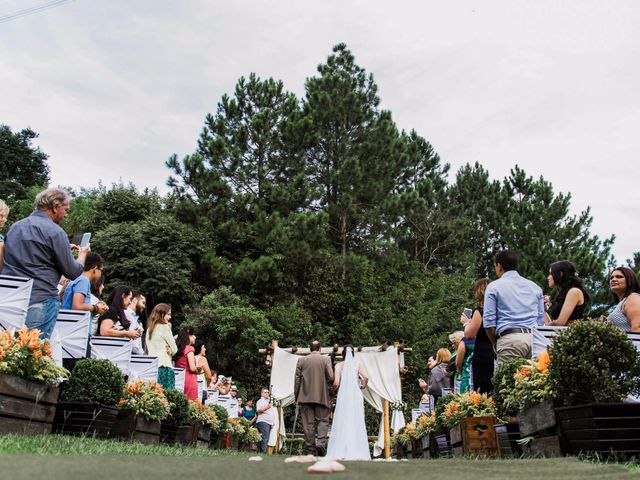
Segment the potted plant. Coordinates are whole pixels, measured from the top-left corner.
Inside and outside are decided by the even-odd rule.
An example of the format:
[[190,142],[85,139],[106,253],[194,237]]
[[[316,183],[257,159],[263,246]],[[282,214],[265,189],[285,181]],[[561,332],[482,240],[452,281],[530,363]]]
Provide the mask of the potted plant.
[[192,432],[192,425],[189,424],[189,400],[185,394],[175,389],[166,389],[165,395],[169,403],[170,412],[166,419],[161,422],[161,431],[160,442],[171,444],[177,443],[188,444],[190,431]]
[[609,323],[589,320],[576,323],[556,336],[549,350],[551,361],[548,374],[550,387],[554,394],[556,403],[556,415],[560,428],[564,453],[595,452],[602,454],[613,453],[623,458],[640,455],[640,403],[623,403],[629,394],[638,395],[640,391],[640,354],[626,334]]
[[438,429],[438,423],[436,413],[432,412],[433,413],[424,413],[417,418],[416,423],[416,438],[421,444],[422,457],[429,458],[437,454],[433,447],[437,445],[435,438],[435,434]]
[[210,442],[211,428],[217,421],[215,413],[211,408],[206,406],[199,402],[189,401],[189,417],[194,426],[192,428],[192,444],[200,448],[208,448]]
[[515,387],[515,380],[514,376],[529,360],[522,358],[514,358],[506,361],[498,368],[495,371],[492,379],[493,387],[492,397],[496,406],[497,417],[504,422],[496,426],[496,431],[500,446],[501,456],[516,455],[522,454],[522,447],[519,442],[520,438],[520,430],[518,420],[519,407],[511,402],[506,402]]
[[245,451],[250,452],[257,450],[257,446],[261,441],[262,437],[260,431],[256,428],[247,424],[245,436],[243,437],[242,442]]
[[68,380],[65,384],[61,394],[62,403],[58,403],[54,423],[54,431],[58,433],[93,435],[100,437],[109,437],[117,421],[118,411],[117,405],[125,384],[124,379],[119,369],[106,359],[83,359],[78,361]]
[[222,405],[214,405],[207,408],[211,408],[216,417],[216,424],[212,428],[210,439],[210,447],[221,449],[226,448],[226,436],[228,428],[228,412]]
[[0,395],[5,396],[0,413],[0,434],[17,433],[31,435],[51,432],[59,393],[58,383],[68,375],[68,371],[56,365],[52,359],[49,342],[39,340],[40,331],[36,329],[28,331],[26,327],[14,334],[13,330],[0,332]]
[[445,427],[449,429],[450,440],[454,455],[468,454],[494,456],[499,456],[499,450],[495,431],[496,417],[496,408],[492,398],[484,394],[473,392],[449,395],[440,401],[444,404],[439,422]]
[[121,429],[120,436],[126,438],[148,444],[158,444],[160,437],[160,422],[167,418],[170,408],[162,386],[154,381],[146,382],[139,380],[126,386],[119,404],[121,416]]

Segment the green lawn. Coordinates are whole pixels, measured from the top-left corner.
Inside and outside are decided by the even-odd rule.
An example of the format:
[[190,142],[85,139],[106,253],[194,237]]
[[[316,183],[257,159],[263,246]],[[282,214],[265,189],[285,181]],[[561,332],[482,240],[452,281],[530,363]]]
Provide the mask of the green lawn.
[[[166,447],[151,447],[137,444],[58,436],[26,437],[9,436],[0,438],[0,466],[1,478],[15,480],[29,479],[63,480],[127,480],[131,478],[166,479],[176,480],[191,479],[227,478],[231,480],[281,479],[288,480],[307,478],[306,465],[284,464],[284,456],[267,457],[261,462],[249,462],[246,454]],[[424,479],[430,477],[452,479],[541,479],[545,480],[566,479],[613,479],[640,478],[640,473],[631,471],[623,465],[590,463],[571,458],[551,459],[478,460],[472,459],[420,460],[396,462],[345,462],[346,472],[333,474],[333,477],[368,480],[394,478],[401,480]],[[318,475],[314,478],[325,478],[329,476]]]

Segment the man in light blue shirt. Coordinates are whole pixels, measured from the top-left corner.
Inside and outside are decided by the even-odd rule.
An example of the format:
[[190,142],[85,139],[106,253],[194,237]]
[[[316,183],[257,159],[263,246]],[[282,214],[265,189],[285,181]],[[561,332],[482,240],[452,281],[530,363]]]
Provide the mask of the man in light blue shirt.
[[533,282],[520,276],[517,271],[518,265],[517,255],[513,251],[504,250],[497,254],[495,260],[495,269],[498,279],[487,286],[484,298],[483,324],[490,339],[496,348],[498,366],[512,358],[531,358],[532,330],[535,326],[544,324],[544,309],[543,294],[541,288]]

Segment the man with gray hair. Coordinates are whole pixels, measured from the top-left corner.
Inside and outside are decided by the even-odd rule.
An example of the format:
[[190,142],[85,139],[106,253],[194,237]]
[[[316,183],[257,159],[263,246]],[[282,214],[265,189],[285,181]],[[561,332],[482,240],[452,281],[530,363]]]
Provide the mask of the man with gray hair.
[[[87,254],[90,250],[89,246],[82,248],[70,244],[65,232],[58,224],[66,215],[70,205],[70,197],[66,191],[56,188],[49,188],[39,193],[35,198],[36,210],[30,216],[13,224],[6,235],[4,253],[4,263],[1,273],[5,275],[33,278],[33,286],[25,325],[30,329],[40,329],[42,339],[49,339],[55,325],[60,307],[57,286],[61,276],[73,280],[82,274],[84,262]],[[78,249],[77,261],[73,258],[72,249]]]

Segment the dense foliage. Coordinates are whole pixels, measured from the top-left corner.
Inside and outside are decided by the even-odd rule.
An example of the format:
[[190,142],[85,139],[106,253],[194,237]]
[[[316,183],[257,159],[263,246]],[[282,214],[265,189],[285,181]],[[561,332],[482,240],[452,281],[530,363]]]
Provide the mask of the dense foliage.
[[169,388],[164,391],[166,398],[169,403],[169,414],[164,422],[170,425],[180,426],[186,424],[190,421],[191,415],[190,416],[189,400],[184,393],[173,388]]
[[569,406],[590,403],[609,403],[623,401],[629,393],[636,395],[640,392],[640,353],[624,333],[609,322],[584,321],[579,322],[557,335],[549,349],[551,360],[548,377],[551,389],[558,405]]
[[66,383],[63,388],[62,395],[63,400],[69,402],[85,402],[96,403],[109,406],[115,406],[119,401],[125,386],[125,381],[123,376],[119,369],[114,364],[107,360],[99,359],[82,359],[77,362]]
[[508,404],[507,399],[515,387],[515,374],[524,366],[528,364],[528,360],[523,358],[513,358],[504,362],[495,370],[492,381],[494,386],[493,397],[497,409],[498,415],[502,417],[515,416],[519,410],[518,405]]

